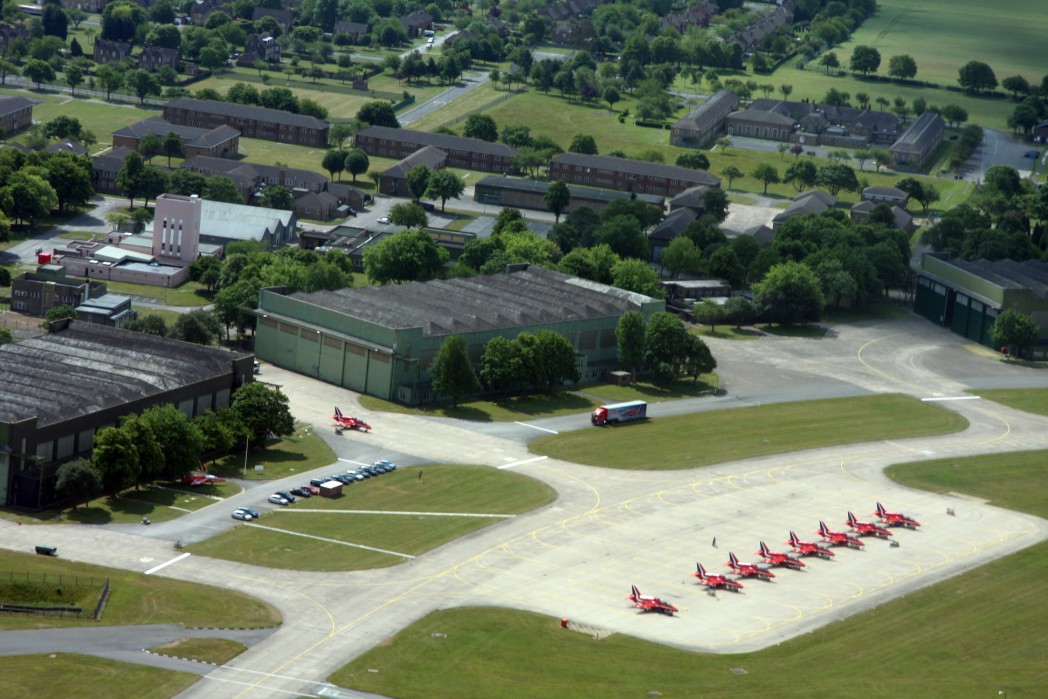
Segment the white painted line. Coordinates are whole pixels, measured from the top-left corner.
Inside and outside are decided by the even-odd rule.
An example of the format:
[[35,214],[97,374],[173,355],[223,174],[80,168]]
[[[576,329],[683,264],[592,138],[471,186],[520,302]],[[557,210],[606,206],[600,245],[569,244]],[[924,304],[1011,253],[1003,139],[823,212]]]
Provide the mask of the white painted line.
[[556,431],[536,426],[523,422],[515,421],[515,424],[537,430],[552,434],[560,434]]
[[144,572],[145,575],[150,575],[172,564],[189,557],[191,554],[187,552],[175,557]]
[[498,467],[499,470],[503,470],[526,464],[544,460],[548,458],[547,456],[540,456],[536,457],[503,465]]
[[982,398],[979,396],[953,396],[949,397],[938,397],[926,398],[920,399],[924,402],[951,401],[964,400],[976,400]]
[[294,536],[312,539],[360,549],[367,550],[414,560],[415,556],[403,553],[338,540],[307,534],[251,523],[244,523],[253,528],[258,528]]
[[360,466],[370,466],[371,464],[364,463],[342,458],[338,458],[338,461],[340,461]]
[[452,517],[495,518],[512,518],[516,515],[509,514],[467,513],[445,512],[380,511],[370,510],[337,510],[300,508],[283,508],[273,511],[279,513],[293,513],[297,512],[318,513],[357,514],[365,514],[419,516]]

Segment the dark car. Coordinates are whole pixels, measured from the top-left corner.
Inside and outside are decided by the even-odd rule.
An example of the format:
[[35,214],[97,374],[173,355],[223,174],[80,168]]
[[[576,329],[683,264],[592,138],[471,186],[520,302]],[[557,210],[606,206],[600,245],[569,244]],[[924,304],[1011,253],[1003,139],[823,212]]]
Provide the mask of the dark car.
[[244,513],[248,515],[253,519],[257,519],[260,517],[260,513],[258,511],[248,507],[241,506],[237,508],[237,511]]
[[349,485],[355,482],[355,479],[347,474],[340,474],[333,477],[333,479],[345,485]]
[[275,494],[282,497],[290,503],[293,503],[296,499],[290,492],[286,491],[276,491]]
[[330,479],[310,479],[310,485],[313,486],[318,487],[322,485]]
[[306,498],[310,498],[312,494],[300,487],[295,487],[290,490],[290,493],[296,496]]

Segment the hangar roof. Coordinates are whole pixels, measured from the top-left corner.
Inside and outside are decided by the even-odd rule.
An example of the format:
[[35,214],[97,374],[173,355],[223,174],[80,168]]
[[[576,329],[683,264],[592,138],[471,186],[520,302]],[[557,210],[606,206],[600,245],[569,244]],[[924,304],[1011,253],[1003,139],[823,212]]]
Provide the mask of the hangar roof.
[[294,298],[362,320],[394,329],[421,328],[424,336],[437,336],[619,316],[655,299],[646,296],[537,267],[529,267],[505,273],[436,281],[292,294]]
[[247,355],[241,352],[232,352],[100,325],[71,321],[66,328],[37,338],[0,346],[0,421],[13,422],[37,416],[39,427],[79,417],[146,397],[159,394],[230,372],[232,361]]
[[945,262],[1007,289],[1028,289],[1036,297],[1048,300],[1048,263],[1035,260],[1017,261],[1008,259],[993,261],[982,259],[970,261],[957,258],[945,260]]

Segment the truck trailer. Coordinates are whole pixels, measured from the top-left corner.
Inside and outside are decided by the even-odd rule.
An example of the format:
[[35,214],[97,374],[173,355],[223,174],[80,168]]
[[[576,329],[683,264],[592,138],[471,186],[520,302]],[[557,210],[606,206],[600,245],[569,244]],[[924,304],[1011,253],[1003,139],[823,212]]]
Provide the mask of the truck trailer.
[[595,409],[591,416],[591,424],[599,426],[642,419],[646,418],[647,403],[643,401],[632,401],[600,406]]

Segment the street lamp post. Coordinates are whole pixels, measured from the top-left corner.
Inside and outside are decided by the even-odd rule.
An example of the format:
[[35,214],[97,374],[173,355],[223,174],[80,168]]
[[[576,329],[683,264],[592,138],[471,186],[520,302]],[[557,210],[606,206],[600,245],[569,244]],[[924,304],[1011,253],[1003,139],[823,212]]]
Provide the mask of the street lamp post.
[[245,438],[244,465],[243,463],[243,476],[246,480],[247,465],[248,455],[249,439],[249,435],[246,435]]

